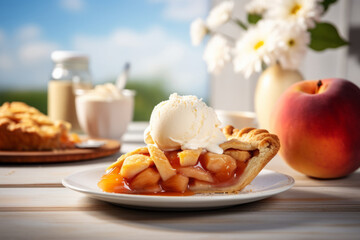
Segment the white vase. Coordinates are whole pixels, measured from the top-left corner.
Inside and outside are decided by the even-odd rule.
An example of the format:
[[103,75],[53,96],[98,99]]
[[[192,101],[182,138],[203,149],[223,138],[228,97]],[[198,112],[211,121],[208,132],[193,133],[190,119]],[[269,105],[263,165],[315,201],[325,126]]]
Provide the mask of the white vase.
[[275,65],[268,67],[259,77],[255,91],[255,111],[257,116],[257,120],[260,128],[266,129],[271,131],[270,120],[273,109],[278,99],[285,90],[293,84],[303,80],[303,78],[299,71],[295,70],[286,70],[282,68],[279,64],[275,64]]

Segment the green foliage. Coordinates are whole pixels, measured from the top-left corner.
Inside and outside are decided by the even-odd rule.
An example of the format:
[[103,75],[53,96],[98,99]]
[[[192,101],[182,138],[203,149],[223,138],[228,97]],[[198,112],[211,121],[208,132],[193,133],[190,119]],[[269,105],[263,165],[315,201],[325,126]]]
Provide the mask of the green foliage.
[[337,2],[337,0],[323,0],[320,4],[322,5],[324,9],[323,14],[327,11],[331,4],[333,4]]
[[136,91],[135,100],[134,121],[149,121],[151,113],[155,105],[156,105],[160,102],[165,100],[169,98],[170,93],[166,90],[162,81],[156,80],[145,80],[139,81],[133,80],[135,81],[129,81],[126,86],[127,89],[131,89]]
[[261,21],[262,16],[257,14],[249,13],[248,12],[247,19],[249,24],[256,24],[260,19]]
[[341,37],[338,32],[335,26],[329,23],[321,22],[323,23],[317,23],[315,27],[315,28],[309,30],[309,31],[311,35],[311,41],[309,45],[310,48],[316,51],[321,51],[330,48],[335,48],[343,46],[348,44],[348,42]]
[[43,90],[11,90],[7,91],[1,91],[0,94],[0,104],[1,106],[4,102],[8,102],[19,101],[24,102],[29,105],[34,107],[41,111],[42,113],[47,114],[47,91]]

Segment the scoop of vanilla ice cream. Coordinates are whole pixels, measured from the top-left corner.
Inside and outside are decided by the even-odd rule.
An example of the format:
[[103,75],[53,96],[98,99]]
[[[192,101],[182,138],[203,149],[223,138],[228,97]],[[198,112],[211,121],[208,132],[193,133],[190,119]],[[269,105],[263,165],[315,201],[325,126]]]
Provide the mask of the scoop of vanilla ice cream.
[[180,96],[175,93],[170,96],[169,100],[159,103],[154,109],[151,115],[149,127],[145,131],[145,138],[149,133],[157,146],[164,151],[183,149],[181,150],[204,148],[209,151],[220,154],[224,152],[218,145],[226,141],[226,137],[221,131],[219,127],[221,123],[220,123],[214,110],[206,105],[203,101],[195,96]]
[[113,84],[111,83],[105,83],[107,84],[99,85],[95,86],[95,88],[88,91],[84,94],[80,96],[83,100],[84,99],[95,101],[110,101],[122,99],[124,97],[120,90]]

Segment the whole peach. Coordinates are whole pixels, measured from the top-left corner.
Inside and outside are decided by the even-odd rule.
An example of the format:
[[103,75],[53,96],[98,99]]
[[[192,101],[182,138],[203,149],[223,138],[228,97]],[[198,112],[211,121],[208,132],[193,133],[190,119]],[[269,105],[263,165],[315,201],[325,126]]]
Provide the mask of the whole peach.
[[274,110],[271,121],[272,130],[279,136],[281,144],[280,155],[292,168],[309,176],[320,178],[337,178],[345,176],[355,171],[360,165],[360,89],[356,85],[349,81],[342,79],[334,79],[313,80],[299,82],[289,87],[279,99]]

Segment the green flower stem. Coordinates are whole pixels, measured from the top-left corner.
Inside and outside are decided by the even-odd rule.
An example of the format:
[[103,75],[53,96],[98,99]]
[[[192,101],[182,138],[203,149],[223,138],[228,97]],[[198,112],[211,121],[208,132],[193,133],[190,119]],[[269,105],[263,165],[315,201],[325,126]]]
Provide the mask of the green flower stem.
[[246,31],[248,28],[245,23],[238,19],[232,19],[234,22],[244,30]]

